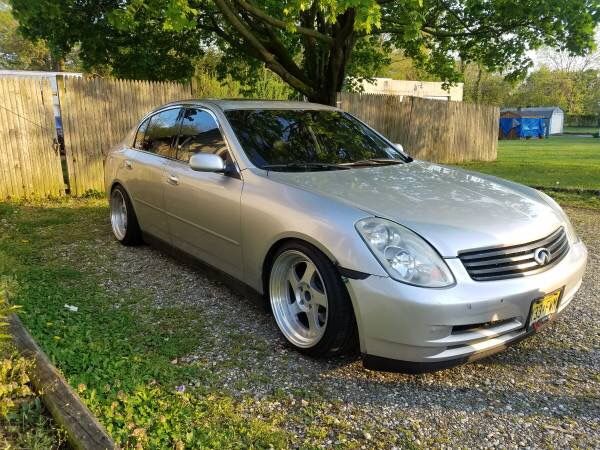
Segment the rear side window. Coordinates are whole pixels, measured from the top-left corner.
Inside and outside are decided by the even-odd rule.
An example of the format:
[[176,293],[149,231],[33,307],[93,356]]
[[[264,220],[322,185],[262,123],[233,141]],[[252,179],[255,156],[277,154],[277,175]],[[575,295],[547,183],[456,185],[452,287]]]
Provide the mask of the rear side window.
[[191,156],[196,153],[209,153],[216,154],[221,157],[224,161],[228,161],[229,157],[226,144],[216,121],[212,115],[206,111],[195,109],[187,109],[183,118],[181,125],[178,143],[177,159],[187,163]]
[[141,150],[146,150],[144,147],[144,141],[145,135],[148,125],[150,121],[150,118],[147,118],[139,127],[135,137],[134,144],[134,148]]
[[182,108],[174,108],[163,111],[151,117],[144,134],[142,149],[146,151],[151,152],[164,157],[175,158],[174,142],[178,134],[179,128],[179,119]]

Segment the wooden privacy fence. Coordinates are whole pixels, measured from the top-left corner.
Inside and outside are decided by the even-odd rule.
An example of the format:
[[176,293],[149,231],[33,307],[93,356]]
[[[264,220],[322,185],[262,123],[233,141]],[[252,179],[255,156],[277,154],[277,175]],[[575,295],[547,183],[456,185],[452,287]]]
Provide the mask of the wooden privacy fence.
[[499,107],[450,101],[444,101],[394,95],[372,94],[340,93],[338,99],[340,108],[355,115],[395,142],[402,144],[407,151],[416,158],[438,162],[453,163],[477,160],[484,161],[496,160],[499,116]]
[[104,177],[103,164],[106,153],[112,145],[118,143],[143,115],[161,104],[190,97],[190,86],[178,83],[72,78],[67,78],[59,81],[59,93],[65,140],[66,156],[69,178],[70,190],[73,195],[81,195],[90,191],[104,192]]
[[[190,86],[186,84],[136,81],[72,78],[58,79],[58,92],[65,143],[65,163],[71,194],[82,195],[91,191],[104,192],[104,158],[110,147],[120,141],[145,113],[162,103],[191,97]],[[496,156],[499,111],[497,107],[389,95],[341,93],[339,97],[341,108],[356,115],[394,141],[403,144],[410,153],[418,158],[440,162],[460,162],[474,160],[494,160]],[[0,199],[11,198],[57,196],[65,193],[60,155],[55,142],[56,133],[54,119],[52,93],[49,82],[37,79],[1,78],[0,83]]]
[[37,79],[17,78],[0,78],[0,201],[9,198],[13,198],[58,196],[64,193],[64,186],[59,149],[55,141],[56,134],[52,102],[52,92],[49,82]]

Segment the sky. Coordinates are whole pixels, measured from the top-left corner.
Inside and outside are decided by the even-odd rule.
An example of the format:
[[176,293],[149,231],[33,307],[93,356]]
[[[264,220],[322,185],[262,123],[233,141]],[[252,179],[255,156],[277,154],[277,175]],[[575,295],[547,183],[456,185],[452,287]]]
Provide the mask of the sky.
[[595,34],[595,38],[597,49],[586,56],[582,57],[572,57],[564,52],[558,52],[548,48],[528,52],[528,56],[533,60],[534,64],[532,71],[537,70],[542,66],[547,66],[552,69],[574,70],[591,69],[600,69],[600,27],[598,27]]

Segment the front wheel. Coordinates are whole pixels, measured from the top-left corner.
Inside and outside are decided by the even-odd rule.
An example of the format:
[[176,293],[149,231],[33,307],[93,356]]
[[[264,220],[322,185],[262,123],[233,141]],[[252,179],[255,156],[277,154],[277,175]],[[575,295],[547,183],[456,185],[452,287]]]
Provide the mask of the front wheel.
[[329,259],[314,247],[300,242],[293,242],[283,246],[275,255],[269,276],[269,297],[275,320],[280,330],[289,343],[302,352],[315,356],[335,355],[345,351],[355,344],[356,327],[351,303],[346,290],[337,271]]
[[110,200],[110,215],[112,230],[115,237],[119,241],[124,245],[129,246],[139,245],[142,241],[142,234],[130,199],[126,191],[120,185],[116,185],[111,193]]

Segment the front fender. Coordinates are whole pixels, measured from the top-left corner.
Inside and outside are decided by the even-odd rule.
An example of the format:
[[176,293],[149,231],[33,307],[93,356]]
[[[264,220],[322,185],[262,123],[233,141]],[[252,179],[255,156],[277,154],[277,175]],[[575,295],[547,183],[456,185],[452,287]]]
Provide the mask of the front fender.
[[351,270],[379,276],[388,276],[360,237],[354,226],[357,221],[368,216],[365,212],[334,200],[274,181],[246,170],[242,199],[242,238],[244,265],[244,281],[258,291],[263,292],[263,265],[271,248],[282,240],[291,238],[306,241],[320,250],[334,263]]

